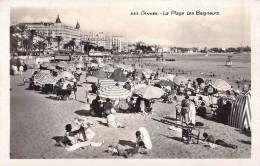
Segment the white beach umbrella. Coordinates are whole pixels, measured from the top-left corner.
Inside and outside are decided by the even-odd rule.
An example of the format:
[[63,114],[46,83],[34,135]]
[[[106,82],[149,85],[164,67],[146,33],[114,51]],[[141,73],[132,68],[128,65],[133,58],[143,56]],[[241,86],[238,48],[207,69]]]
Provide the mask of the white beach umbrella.
[[218,90],[225,91],[230,90],[231,89],[231,85],[229,84],[225,81],[221,79],[215,79],[217,80],[213,81],[211,85]]

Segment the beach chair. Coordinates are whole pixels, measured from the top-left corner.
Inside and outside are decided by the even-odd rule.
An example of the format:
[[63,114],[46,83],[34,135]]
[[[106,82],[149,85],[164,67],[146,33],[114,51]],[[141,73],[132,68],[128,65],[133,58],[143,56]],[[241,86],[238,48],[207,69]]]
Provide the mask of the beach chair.
[[176,121],[179,120],[181,120],[182,116],[181,115],[181,108],[182,108],[180,104],[178,104],[175,106],[176,116]]
[[181,141],[184,143],[188,144],[193,140],[195,139],[197,141],[193,143],[199,144],[197,143],[199,143],[200,131],[193,126],[191,126],[189,125],[184,122],[182,124],[182,137]]

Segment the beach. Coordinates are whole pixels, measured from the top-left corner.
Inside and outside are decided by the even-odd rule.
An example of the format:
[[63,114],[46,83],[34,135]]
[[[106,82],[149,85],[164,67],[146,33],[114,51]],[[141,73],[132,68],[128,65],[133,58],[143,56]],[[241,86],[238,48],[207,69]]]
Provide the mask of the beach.
[[[170,130],[169,127],[177,123],[175,120],[175,107],[176,103],[163,103],[157,100],[154,105],[153,114],[147,116],[135,114],[117,113],[117,118],[126,128],[113,129],[106,126],[106,119],[87,115],[83,109],[87,107],[85,95],[85,91],[90,89],[90,84],[85,83],[85,74],[84,72],[79,82],[83,85],[78,87],[77,96],[77,100],[71,101],[58,101],[53,99],[51,95],[41,94],[40,92],[27,90],[28,85],[22,85],[24,75],[28,78],[31,76],[33,70],[30,69],[21,76],[10,76],[11,82],[11,115],[10,119],[11,123],[10,140],[10,159],[68,159],[72,158],[77,159],[94,159],[107,158],[122,159],[125,157],[119,156],[114,156],[109,153],[105,152],[110,145],[119,146],[125,149],[130,147],[119,145],[119,141],[135,141],[135,133],[139,127],[146,127],[150,135],[153,147],[147,154],[137,154],[130,158],[145,159],[153,158],[168,159],[204,159],[208,158],[221,159],[250,158],[251,154],[251,135],[240,133],[238,129],[219,123],[196,116],[196,121],[204,124],[203,128],[199,128],[201,139],[203,133],[206,132],[212,135],[217,139],[221,139],[238,146],[238,149],[233,149],[220,146],[214,149],[209,147],[205,147],[203,143],[187,145],[181,142],[181,133],[176,131]],[[233,84],[233,82],[224,78],[228,76],[231,78],[234,74],[234,80],[239,77],[250,80],[250,62],[245,64],[243,59],[239,62],[234,60],[234,65],[229,68],[222,66],[226,63],[221,60],[217,62],[204,60],[202,57],[192,59],[191,57],[183,57],[175,56],[176,62],[158,62],[145,58],[142,64],[149,68],[154,64],[173,67],[182,70],[192,70],[192,74],[186,77],[197,77],[199,73],[216,72],[216,78],[221,78]],[[94,123],[92,129],[96,135],[93,139],[94,142],[100,142],[104,140],[102,147],[87,147],[86,150],[78,150],[71,152],[66,151],[65,149],[56,145],[56,141],[52,138],[58,136],[64,136],[66,124],[72,124],[73,129],[78,127],[74,122],[74,118],[78,116],[82,116],[86,117]],[[205,58],[212,58],[210,56]]]

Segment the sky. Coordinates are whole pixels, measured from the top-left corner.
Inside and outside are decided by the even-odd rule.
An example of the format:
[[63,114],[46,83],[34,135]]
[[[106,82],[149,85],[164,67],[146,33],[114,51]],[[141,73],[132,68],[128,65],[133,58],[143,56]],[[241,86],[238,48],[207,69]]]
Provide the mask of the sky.
[[[236,47],[250,45],[250,37],[251,33],[250,24],[250,9],[241,5],[210,5],[185,5],[163,2],[148,5],[141,0],[139,4],[134,3],[122,5],[101,4],[103,5],[75,5],[71,7],[47,6],[23,7],[12,7],[10,11],[11,24],[19,22],[55,22],[58,13],[62,23],[69,25],[76,26],[77,21],[79,21],[82,31],[89,32],[103,32],[114,35],[121,35],[126,37],[129,42],[133,43],[141,41],[151,44],[157,44],[163,46],[192,47],[206,47],[210,48],[215,47]],[[205,16],[199,15],[187,15],[187,11],[196,12],[197,10],[205,12],[218,12],[221,14],[216,16],[209,15]],[[155,12],[162,13],[159,15],[141,15],[141,11],[150,12]],[[176,15],[171,15],[171,11],[184,12],[184,15],[180,16]],[[131,12],[139,13],[139,15],[130,15]],[[169,15],[163,15],[163,12],[169,12]]]

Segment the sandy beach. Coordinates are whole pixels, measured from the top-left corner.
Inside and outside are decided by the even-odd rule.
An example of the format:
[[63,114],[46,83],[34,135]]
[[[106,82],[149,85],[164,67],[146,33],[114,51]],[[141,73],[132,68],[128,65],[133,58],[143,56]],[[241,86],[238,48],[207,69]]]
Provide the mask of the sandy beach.
[[[10,159],[67,159],[72,158],[76,159],[80,158],[84,159],[109,158],[122,159],[125,157],[119,156],[113,156],[106,151],[110,145],[116,146],[117,145],[123,148],[129,148],[126,146],[119,145],[119,141],[135,141],[135,133],[141,126],[146,127],[150,135],[153,147],[146,155],[142,154],[138,154],[132,157],[139,159],[157,158],[166,159],[189,158],[198,159],[213,158],[217,159],[250,158],[251,154],[251,136],[245,134],[241,134],[238,129],[219,123],[196,116],[196,121],[204,123],[204,127],[199,129],[201,133],[201,139],[203,133],[206,132],[212,135],[217,139],[221,139],[238,146],[236,150],[219,146],[215,149],[208,147],[204,147],[203,143],[187,145],[181,142],[181,133],[169,129],[169,127],[177,123],[175,120],[175,103],[164,103],[157,101],[154,105],[153,114],[146,116],[133,114],[117,113],[118,121],[125,125],[125,128],[113,129],[106,126],[106,119],[94,117],[87,115],[81,110],[86,108],[86,104],[85,91],[90,89],[90,85],[85,83],[85,72],[82,76],[80,82],[82,86],[78,87],[77,96],[77,100],[73,101],[59,101],[55,100],[49,95],[42,94],[39,92],[27,90],[28,85],[22,85],[23,77],[30,77],[33,70],[30,69],[21,76],[10,76],[11,82],[11,115],[10,120],[11,124],[10,141]],[[74,118],[80,115],[87,116],[94,124],[92,128],[96,135],[92,141],[97,142],[106,141],[101,147],[89,147],[85,150],[78,150],[71,152],[67,152],[64,148],[54,145],[57,143],[52,138],[56,136],[63,136],[65,132],[65,125],[70,123],[74,129],[78,127],[74,122]]]

